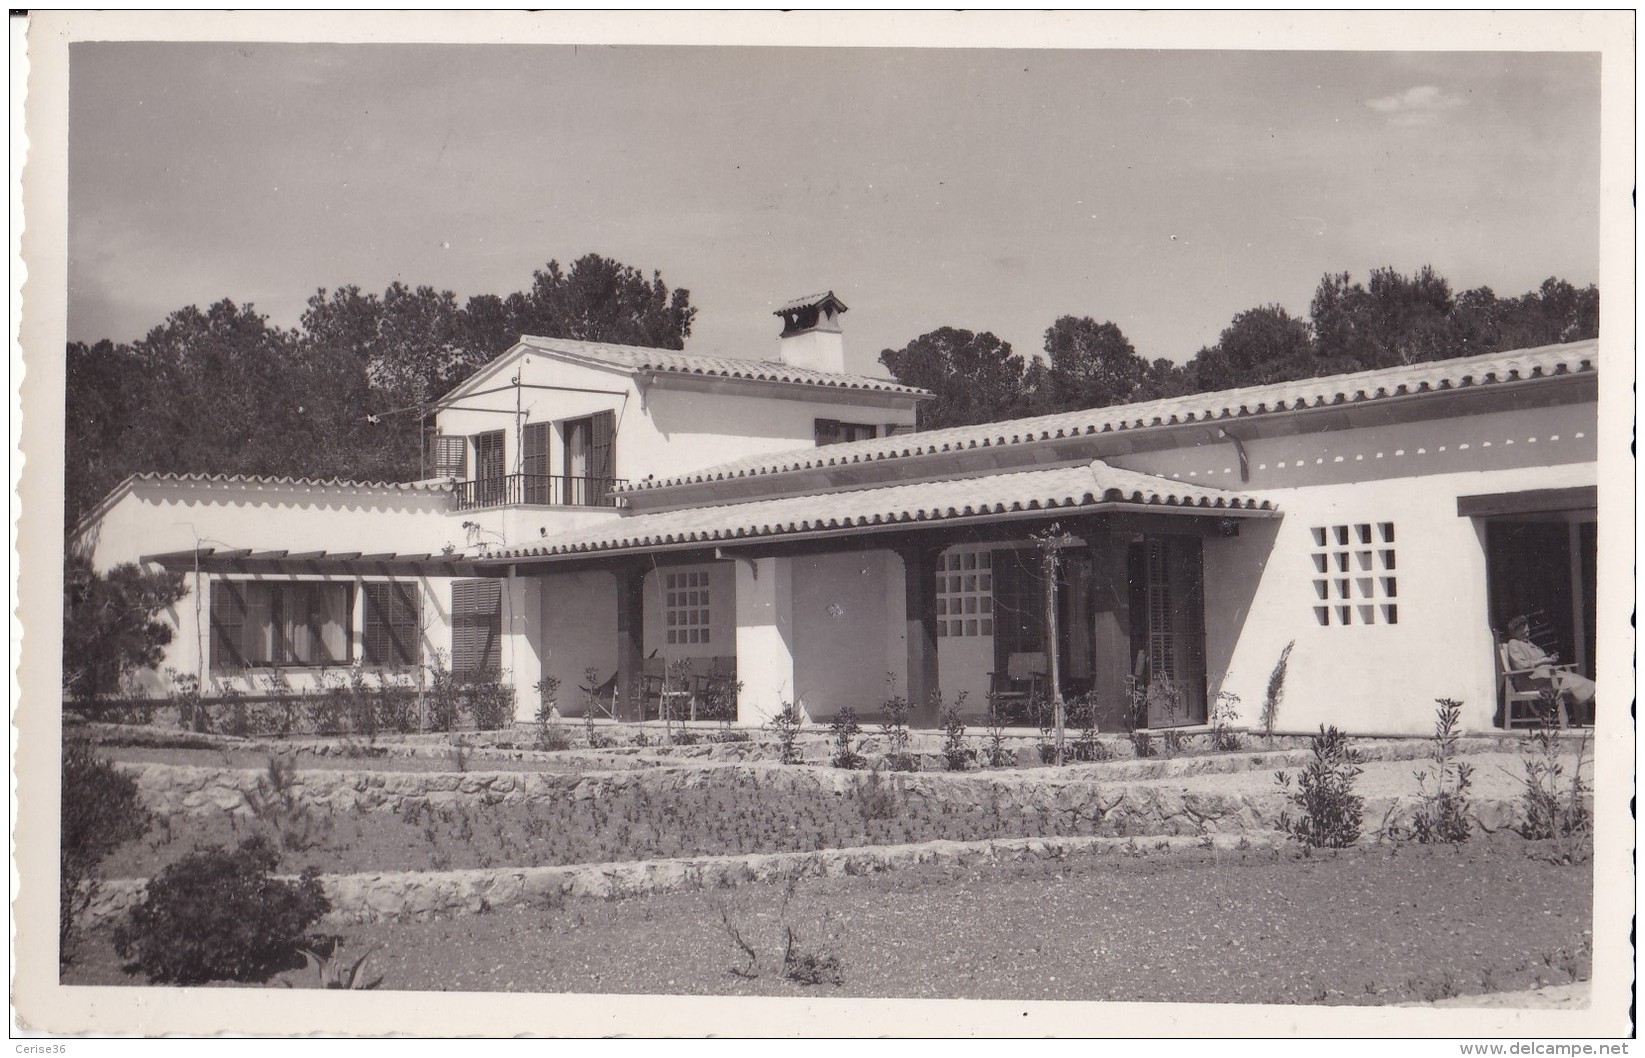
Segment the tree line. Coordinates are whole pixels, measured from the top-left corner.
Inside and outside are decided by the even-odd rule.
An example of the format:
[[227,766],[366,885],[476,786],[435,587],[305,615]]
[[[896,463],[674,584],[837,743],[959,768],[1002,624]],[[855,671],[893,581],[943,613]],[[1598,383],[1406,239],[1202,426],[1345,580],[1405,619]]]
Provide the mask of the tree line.
[[[689,292],[595,253],[564,267],[551,260],[523,291],[458,300],[451,291],[394,283],[379,296],[354,286],[315,292],[295,328],[274,327],[252,307],[224,299],[206,308],[180,308],[134,343],[70,343],[67,350],[65,507],[70,526],[126,475],[134,472],[219,473],[380,480],[412,480],[422,466],[423,409],[525,334],[682,349],[695,317]],[[1520,297],[1500,298],[1485,286],[1454,295],[1447,280],[1425,267],[1410,277],[1379,268],[1361,285],[1345,273],[1323,276],[1305,320],[1273,304],[1238,313],[1216,341],[1183,364],[1142,357],[1115,323],[1069,315],[1055,320],[1044,335],[1044,356],[1024,357],[993,334],[943,326],[879,356],[896,380],[937,394],[918,411],[924,429],[1086,408],[1594,337],[1598,326],[1598,291],[1553,278]]]
[[1322,276],[1305,320],[1274,303],[1238,313],[1211,346],[1203,347],[1186,363],[1143,358],[1115,323],[1068,315],[1055,320],[1044,334],[1044,357],[1024,357],[992,333],[944,327],[920,336],[901,349],[885,349],[878,358],[899,382],[931,389],[938,396],[918,409],[921,430],[1113,405],[1592,338],[1598,334],[1598,290],[1551,277],[1520,297],[1500,298],[1487,286],[1453,294],[1449,282],[1426,266],[1408,277],[1391,268],[1375,269],[1363,285],[1344,272]]

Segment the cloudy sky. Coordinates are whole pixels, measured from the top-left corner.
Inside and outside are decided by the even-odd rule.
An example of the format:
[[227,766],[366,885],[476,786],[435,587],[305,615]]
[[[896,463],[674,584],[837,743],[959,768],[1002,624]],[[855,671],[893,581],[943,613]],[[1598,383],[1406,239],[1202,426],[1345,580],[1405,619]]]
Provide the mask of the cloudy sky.
[[518,46],[79,43],[71,50],[69,338],[134,340],[176,308],[231,297],[292,326],[315,287],[429,284],[466,296],[522,290],[542,264],[598,251],[689,289],[700,312],[688,349],[754,357],[774,355],[776,303],[830,287],[850,306],[845,329],[852,368],[875,371],[878,352],[943,324],[994,332],[1025,354],[1040,350],[1044,328],[1063,313],[1115,320],[1145,356],[1186,360],[1246,307],[1276,302],[1302,315],[1323,272],[1435,266],[1458,289],[1480,285],[1517,295],[1555,274],[1581,285],[1597,281],[1599,59],[1585,54],[1075,51]]

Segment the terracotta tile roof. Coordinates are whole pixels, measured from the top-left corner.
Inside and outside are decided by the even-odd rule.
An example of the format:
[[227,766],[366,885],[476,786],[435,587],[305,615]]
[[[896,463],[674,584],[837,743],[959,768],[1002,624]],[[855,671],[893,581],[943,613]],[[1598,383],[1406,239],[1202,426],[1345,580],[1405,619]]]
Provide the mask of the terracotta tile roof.
[[846,307],[831,290],[830,290],[793,299],[786,302],[773,311],[774,316],[785,313],[818,305],[832,299],[843,311]]
[[172,483],[214,486],[246,486],[252,488],[267,488],[338,489],[366,493],[424,492],[451,492],[452,484],[445,480],[433,480],[406,482],[371,481],[365,482],[337,478],[327,479],[198,473],[136,472],[127,476],[77,521],[70,534],[77,537],[105,513],[137,483]]
[[1173,398],[930,431],[755,456],[711,466],[682,475],[635,482],[628,491],[638,492],[655,488],[917,456],[948,451],[1013,445],[1057,438],[1248,417],[1596,371],[1597,341],[1586,341]]
[[520,342],[531,348],[588,363],[619,367],[627,371],[719,377],[759,382],[798,384],[828,388],[898,394],[921,398],[930,396],[929,391],[900,384],[889,378],[818,371],[775,361],[701,355],[671,350],[533,336],[521,336]]
[[364,491],[451,491],[452,484],[445,479],[406,482],[364,481],[338,478],[322,479],[286,476],[231,475],[225,474],[151,472],[140,472],[129,475],[125,482],[170,482],[220,484],[244,484],[256,486],[316,487],[354,489]]
[[1199,513],[1271,514],[1277,509],[1267,500],[1207,486],[1187,484],[1094,462],[1075,466],[912,483],[627,516],[547,538],[526,547],[505,549],[497,557],[515,559],[638,549],[687,544],[711,544],[745,539],[907,525],[1033,511],[1048,511],[1118,505]]

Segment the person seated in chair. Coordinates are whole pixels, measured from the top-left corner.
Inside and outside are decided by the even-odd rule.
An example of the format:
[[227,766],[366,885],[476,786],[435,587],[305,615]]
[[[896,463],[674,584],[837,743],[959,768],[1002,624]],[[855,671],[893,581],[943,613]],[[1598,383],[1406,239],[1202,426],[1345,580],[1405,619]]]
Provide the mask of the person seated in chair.
[[1561,726],[1565,726],[1568,708],[1580,706],[1591,716],[1595,701],[1596,687],[1592,681],[1569,670],[1555,668],[1558,662],[1558,654],[1546,652],[1529,639],[1529,619],[1522,614],[1509,621],[1506,649],[1509,666],[1516,671],[1529,671],[1532,685],[1552,688],[1558,705]]

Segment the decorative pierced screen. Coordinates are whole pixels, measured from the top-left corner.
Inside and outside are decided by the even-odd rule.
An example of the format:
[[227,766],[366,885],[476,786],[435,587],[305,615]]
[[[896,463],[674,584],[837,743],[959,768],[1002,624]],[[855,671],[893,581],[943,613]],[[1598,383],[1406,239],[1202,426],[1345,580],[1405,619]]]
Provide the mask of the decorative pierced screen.
[[1394,522],[1380,522],[1312,527],[1314,612],[1320,626],[1394,624],[1398,622],[1398,591]]

